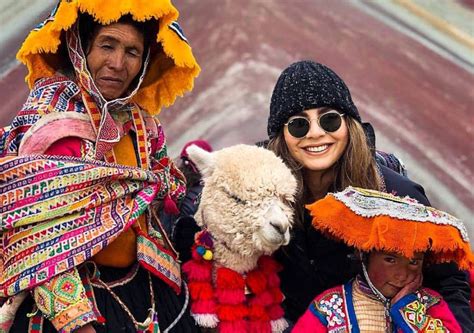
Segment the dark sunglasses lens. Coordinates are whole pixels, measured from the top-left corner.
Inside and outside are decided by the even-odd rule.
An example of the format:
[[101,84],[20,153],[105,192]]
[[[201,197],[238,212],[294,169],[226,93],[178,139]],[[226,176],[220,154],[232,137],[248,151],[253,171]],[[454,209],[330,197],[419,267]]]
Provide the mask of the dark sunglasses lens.
[[304,118],[296,118],[291,120],[288,124],[288,130],[291,135],[297,138],[301,138],[305,136],[308,132],[309,130],[310,124],[308,120]]
[[341,126],[342,121],[340,115],[336,113],[332,112],[331,113],[327,113],[322,115],[319,119],[319,123],[322,129],[327,132],[334,132],[338,130]]

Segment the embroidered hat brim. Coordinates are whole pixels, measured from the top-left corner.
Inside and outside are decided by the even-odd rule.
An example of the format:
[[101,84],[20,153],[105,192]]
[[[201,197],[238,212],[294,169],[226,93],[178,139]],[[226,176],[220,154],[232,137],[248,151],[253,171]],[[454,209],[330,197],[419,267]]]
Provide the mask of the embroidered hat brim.
[[61,34],[71,28],[81,13],[87,13],[93,16],[96,21],[105,25],[118,21],[123,16],[129,14],[137,21],[157,20],[159,27],[155,42],[160,45],[159,50],[150,60],[149,66],[142,85],[133,99],[143,108],[153,115],[157,115],[163,107],[171,106],[177,97],[193,89],[194,79],[200,73],[200,68],[194,57],[190,46],[176,21],[179,15],[178,11],[169,0],[146,1],[142,0],[115,1],[109,0],[72,0],[70,1],[60,1],[58,5],[47,19],[30,32],[17,54],[17,59],[27,66],[28,72],[26,79],[30,89],[38,79],[51,77],[57,72],[59,64],[61,64],[59,52],[62,41]]
[[460,220],[449,214],[423,205],[408,197],[402,198],[389,194],[371,190],[349,187],[341,192],[328,194],[325,198],[306,206],[312,217],[312,223],[315,228],[356,248],[363,251],[379,250],[384,251],[396,252],[408,258],[413,257],[414,253],[430,251],[432,258],[435,262],[456,262],[461,269],[474,268],[474,256],[470,248],[469,239],[465,226]]

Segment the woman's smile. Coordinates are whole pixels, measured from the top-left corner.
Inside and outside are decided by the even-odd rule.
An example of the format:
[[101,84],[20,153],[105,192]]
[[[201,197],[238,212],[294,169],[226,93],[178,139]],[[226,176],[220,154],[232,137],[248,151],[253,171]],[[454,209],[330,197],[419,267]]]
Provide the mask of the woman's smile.
[[319,145],[314,145],[303,147],[303,149],[307,152],[311,154],[316,154],[314,153],[322,154],[328,151],[332,144],[321,144]]

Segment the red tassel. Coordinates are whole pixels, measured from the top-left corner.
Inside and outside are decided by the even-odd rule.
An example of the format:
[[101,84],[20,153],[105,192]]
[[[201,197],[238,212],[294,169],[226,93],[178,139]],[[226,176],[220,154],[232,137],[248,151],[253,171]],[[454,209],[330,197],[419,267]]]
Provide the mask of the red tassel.
[[225,290],[234,289],[245,289],[245,281],[242,276],[238,273],[230,269],[224,267],[220,267],[217,271],[216,285],[218,289],[227,289]]
[[259,294],[257,294],[251,299],[249,303],[252,305],[257,305],[266,307],[267,306],[276,302],[274,302],[273,294],[269,291],[267,290]]
[[219,333],[236,333],[251,332],[247,329],[248,327],[248,323],[244,320],[239,320],[237,321],[221,321],[219,324],[218,329]]
[[281,288],[271,288],[270,291],[272,293],[273,297],[273,303],[279,303],[283,302],[283,298],[284,298],[283,294],[280,289]]
[[164,199],[164,209],[165,213],[173,215],[177,215],[180,213],[178,208],[176,204],[172,199],[170,195],[168,194]]
[[[259,260],[259,267],[255,270],[248,273],[246,277],[228,268],[221,267],[216,270],[215,286],[213,282],[213,263],[205,261],[197,254],[195,243],[192,249],[194,259],[183,265],[183,272],[188,275],[189,287],[191,298],[191,312],[195,314],[215,314],[219,320],[218,333],[242,333],[246,332],[265,333],[271,333],[271,320],[277,320],[283,318],[284,314],[280,304],[283,299],[283,295],[279,287],[280,281],[277,272],[281,267],[276,261],[269,257],[264,257]],[[246,284],[253,295],[245,295],[245,288]],[[202,245],[196,237],[196,243]]]
[[190,295],[192,300],[209,300],[213,298],[213,290],[212,285],[208,282],[189,282],[188,285]]
[[259,267],[265,272],[272,273],[281,271],[282,267],[279,263],[269,256],[263,256],[259,258],[258,263]]
[[269,316],[271,320],[276,320],[284,317],[284,312],[282,308],[279,304],[276,304],[271,306],[266,309],[267,313]]
[[280,286],[280,279],[278,275],[279,274],[273,273],[269,273],[267,277],[268,283],[268,287],[271,288],[279,288]]
[[248,326],[249,328],[248,332],[257,333],[271,333],[271,324],[267,321],[250,321]]
[[246,301],[245,293],[243,288],[239,288],[241,289],[229,289],[231,290],[223,289],[217,289],[216,292],[216,297],[219,303],[224,304],[229,304],[233,305],[242,303]]
[[203,300],[199,300],[197,301],[193,301],[191,304],[191,312],[197,314],[215,314],[216,312],[216,305],[214,301],[215,300],[209,300],[205,301]]
[[260,271],[256,270],[258,271],[252,271],[247,274],[247,278],[246,280],[247,284],[253,293],[258,294],[263,292],[267,287],[267,280],[264,272]]
[[264,306],[252,305],[248,308],[248,315],[249,319],[259,321],[269,321],[269,317],[265,310]]
[[204,261],[206,262],[200,261],[190,260],[182,266],[183,271],[186,275],[189,281],[211,281],[212,266],[210,262]]
[[218,304],[217,307],[217,315],[220,320],[225,321],[231,321],[242,320],[247,314],[247,310],[246,306],[241,304],[239,305],[226,305]]

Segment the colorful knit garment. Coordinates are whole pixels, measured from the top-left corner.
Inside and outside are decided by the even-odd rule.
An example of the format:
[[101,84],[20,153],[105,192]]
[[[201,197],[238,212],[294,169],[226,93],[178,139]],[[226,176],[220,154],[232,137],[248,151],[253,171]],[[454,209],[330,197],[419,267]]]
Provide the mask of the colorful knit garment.
[[[360,288],[356,280],[334,288],[326,290],[315,298],[306,311],[299,319],[293,328],[292,333],[339,333],[380,332],[423,332],[427,333],[442,332],[460,333],[461,329],[445,301],[434,291],[427,288],[421,288],[416,293],[408,294],[392,305],[389,315],[389,324],[383,313],[383,305],[380,301],[378,306],[373,294],[369,294],[370,288]],[[387,329],[387,323],[392,327]]]
[[54,276],[70,269],[85,261],[104,248],[122,232],[128,229],[153,200],[158,192],[163,192],[163,182],[155,174],[141,169],[95,161],[62,157],[27,156],[0,160],[0,191],[1,195],[0,216],[3,247],[1,249],[0,269],[2,273],[0,283],[0,297],[10,296],[44,283]]

